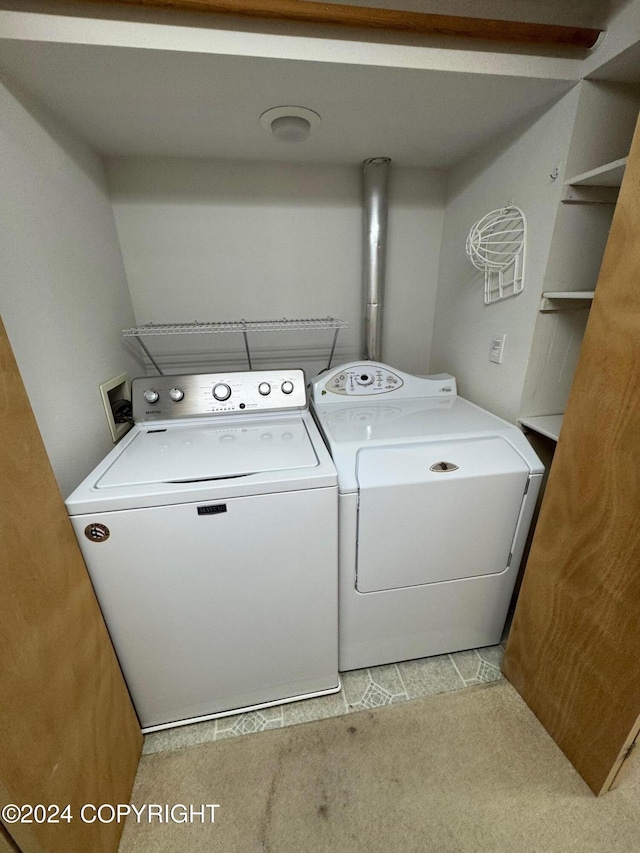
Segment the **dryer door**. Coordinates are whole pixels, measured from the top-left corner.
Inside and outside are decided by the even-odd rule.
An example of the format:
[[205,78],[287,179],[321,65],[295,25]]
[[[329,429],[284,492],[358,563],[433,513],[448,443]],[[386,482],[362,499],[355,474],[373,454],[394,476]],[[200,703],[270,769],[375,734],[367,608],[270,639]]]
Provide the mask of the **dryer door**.
[[499,573],[506,569],[529,474],[528,466],[506,439],[500,437],[476,438],[362,449],[358,455],[357,471],[359,487],[357,590],[371,592]]

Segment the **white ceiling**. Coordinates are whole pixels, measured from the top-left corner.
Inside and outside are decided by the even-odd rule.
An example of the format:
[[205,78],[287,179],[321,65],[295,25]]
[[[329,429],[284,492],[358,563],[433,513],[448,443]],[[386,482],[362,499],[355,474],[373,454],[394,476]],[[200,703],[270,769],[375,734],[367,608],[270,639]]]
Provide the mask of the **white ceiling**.
[[[395,38],[386,46],[375,33],[356,41],[354,35],[285,26],[278,35],[220,17],[214,30],[207,15],[165,17],[133,7],[138,23],[81,15],[46,15],[49,10],[69,5],[63,0],[0,1],[0,7],[14,7],[20,11],[0,13],[0,73],[14,92],[43,103],[102,155],[111,156],[157,156],[229,159],[356,163],[373,156],[389,156],[399,165],[447,168],[492,138],[557,99],[581,78],[579,57],[543,56],[515,50],[494,53],[495,47],[448,45],[437,41],[420,43]],[[482,0],[482,15],[600,27],[629,0],[564,0]],[[264,110],[285,105],[304,106],[317,112],[323,119],[308,141],[298,144],[277,143],[258,121]],[[479,0],[351,0],[355,3],[472,16],[478,13]],[[592,77],[626,80],[640,79],[638,42]],[[92,4],[81,9],[102,10]]]
[[[555,99],[572,85],[566,80],[507,76],[295,60],[114,47],[1,40],[0,65],[19,86],[52,109],[98,152],[114,156],[142,155],[355,163],[372,156],[389,156],[399,164],[437,168],[449,166],[510,125]],[[262,111],[286,104],[305,106],[319,113],[323,122],[308,141],[298,144],[277,143],[258,122]]]

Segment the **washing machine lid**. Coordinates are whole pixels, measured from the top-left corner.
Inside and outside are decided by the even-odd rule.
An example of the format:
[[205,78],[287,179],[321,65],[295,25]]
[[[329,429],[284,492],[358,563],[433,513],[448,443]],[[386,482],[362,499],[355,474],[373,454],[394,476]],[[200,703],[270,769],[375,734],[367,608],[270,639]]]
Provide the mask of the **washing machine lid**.
[[110,489],[168,483],[177,484],[196,483],[241,477],[256,474],[316,467],[319,462],[303,419],[267,419],[230,426],[209,423],[153,425],[139,431],[96,482],[97,489]]

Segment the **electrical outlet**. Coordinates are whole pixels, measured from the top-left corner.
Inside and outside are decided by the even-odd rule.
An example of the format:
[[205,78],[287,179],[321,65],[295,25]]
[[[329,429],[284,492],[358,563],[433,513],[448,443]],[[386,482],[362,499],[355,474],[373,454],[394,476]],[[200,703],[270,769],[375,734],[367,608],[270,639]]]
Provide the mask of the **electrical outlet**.
[[490,361],[498,364],[502,363],[506,334],[494,335],[492,338],[489,359]]

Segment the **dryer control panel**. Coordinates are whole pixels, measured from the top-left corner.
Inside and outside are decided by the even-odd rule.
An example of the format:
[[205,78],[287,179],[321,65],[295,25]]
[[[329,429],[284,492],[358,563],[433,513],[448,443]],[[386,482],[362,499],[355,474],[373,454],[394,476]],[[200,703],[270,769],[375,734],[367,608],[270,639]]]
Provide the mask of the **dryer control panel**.
[[369,362],[346,364],[331,371],[328,375],[322,374],[312,381],[313,396],[314,402],[337,402],[344,398],[377,396],[383,394],[406,398],[441,396],[455,396],[457,391],[455,378],[448,374],[420,377],[409,375],[391,368],[383,363]]
[[374,394],[385,393],[400,387],[404,384],[399,375],[389,370],[384,370],[379,367],[359,365],[355,367],[345,369],[334,375],[327,388],[337,394],[352,396],[357,395],[364,395],[368,396]]
[[134,421],[165,420],[232,413],[237,414],[302,409],[308,407],[304,372],[300,369],[229,372],[224,373],[176,375],[137,378],[132,381],[132,401]]

